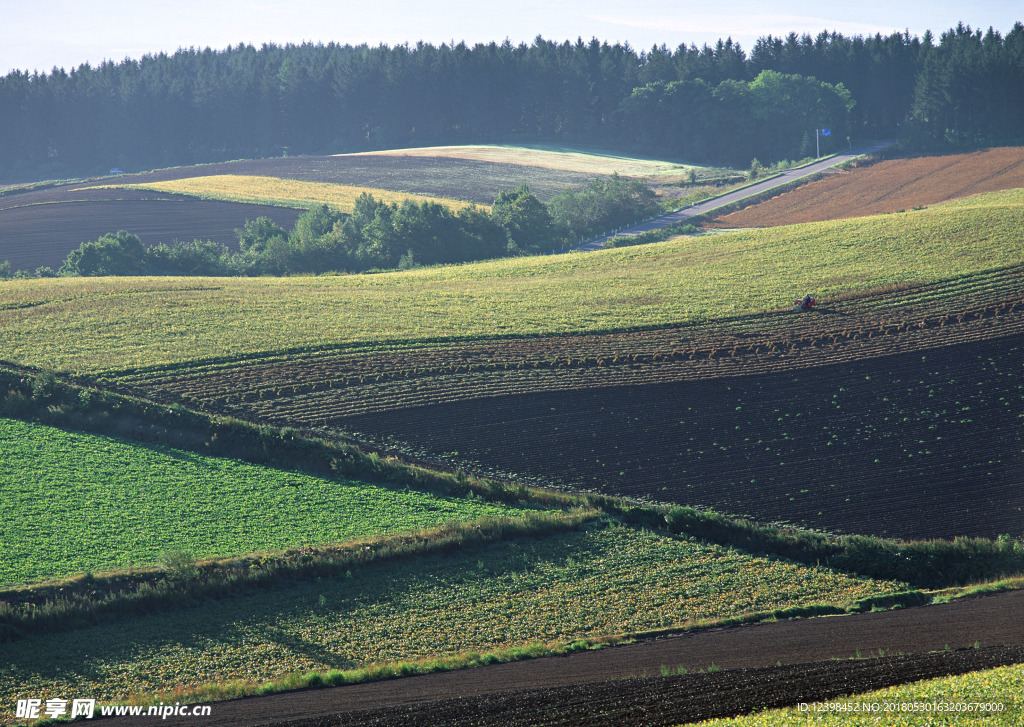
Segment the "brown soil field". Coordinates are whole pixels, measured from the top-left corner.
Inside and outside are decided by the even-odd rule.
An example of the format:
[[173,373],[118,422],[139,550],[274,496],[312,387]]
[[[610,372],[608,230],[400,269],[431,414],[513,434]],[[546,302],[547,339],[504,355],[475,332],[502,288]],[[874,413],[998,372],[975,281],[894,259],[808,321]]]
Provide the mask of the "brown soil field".
[[765,227],[890,213],[938,203],[979,193],[1024,187],[1024,147],[1005,147],[967,154],[887,160],[845,171],[833,172],[823,179],[802,186],[747,208],[720,217],[708,223],[709,227],[724,228]]
[[1024,470],[1024,436],[1017,417],[1024,406],[1024,270],[1015,269],[828,303],[811,314],[785,313],[741,319],[725,324],[611,334],[476,342],[409,351],[351,354],[331,352],[128,374],[103,383],[156,399],[253,420],[353,437],[374,447],[449,468],[465,468],[500,477],[524,478],[546,486],[595,491],[712,508],[729,513],[835,531],[911,539],[1024,533],[1024,507],[1019,473]]
[[104,234],[126,229],[136,235],[147,245],[179,240],[212,240],[237,250],[238,240],[234,230],[243,226],[246,220],[266,215],[286,229],[291,229],[302,210],[288,208],[198,200],[177,196],[127,190],[74,190],[58,188],[0,198],[0,260],[9,260],[13,268],[32,270],[40,266],[48,266],[57,271],[69,253],[83,242],[96,240]]
[[[268,697],[235,700],[212,705],[211,717],[187,721],[214,727],[234,725],[448,725],[533,724],[598,725],[667,725],[837,697],[917,680],[1024,662],[1024,633],[1019,627],[1024,614],[1024,592],[1016,591],[938,605],[856,615],[770,623],[696,632],[593,651],[337,688],[290,692]],[[723,670],[659,677],[661,668],[707,670],[712,664]],[[132,725],[185,725],[185,721],[132,718]]]

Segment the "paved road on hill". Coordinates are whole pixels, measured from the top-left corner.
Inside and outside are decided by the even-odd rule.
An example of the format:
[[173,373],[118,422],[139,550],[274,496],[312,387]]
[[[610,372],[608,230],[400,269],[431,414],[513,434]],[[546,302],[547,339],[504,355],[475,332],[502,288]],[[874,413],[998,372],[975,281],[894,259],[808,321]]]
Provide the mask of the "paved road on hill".
[[667,214],[636,226],[582,245],[578,249],[588,251],[603,249],[604,243],[612,237],[634,235],[659,229],[693,217],[789,183],[795,180],[817,174],[861,156],[877,152],[894,144],[894,141],[881,141],[857,148],[800,168],[788,170],[775,177],[672,213]]
[[[397,708],[444,698],[475,697],[511,690],[600,682],[645,674],[656,677],[663,666],[697,671],[715,665],[723,670],[814,662],[900,652],[910,654],[961,648],[1024,645],[1024,591],[1013,591],[933,605],[855,615],[775,622],[696,632],[599,650],[336,688],[297,691],[212,704],[210,717],[179,719],[140,718],[105,720],[103,724],[130,724],[135,727],[180,725],[190,727],[247,727],[321,718],[329,725],[331,715],[372,708]],[[814,701],[814,695],[807,694],[805,700]]]

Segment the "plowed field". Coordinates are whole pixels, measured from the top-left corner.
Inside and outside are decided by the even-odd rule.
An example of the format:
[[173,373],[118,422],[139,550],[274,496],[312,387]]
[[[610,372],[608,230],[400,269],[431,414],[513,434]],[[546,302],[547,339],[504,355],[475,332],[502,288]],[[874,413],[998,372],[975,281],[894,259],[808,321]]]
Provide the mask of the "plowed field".
[[823,179],[785,193],[761,203],[715,219],[707,226],[720,228],[765,227],[890,213],[938,203],[978,193],[1024,187],[1024,147],[1006,147],[968,154],[889,160],[843,172],[836,172]]
[[1024,433],[1019,416],[1024,407],[1024,270],[1012,269],[835,302],[813,313],[747,317],[727,323],[617,334],[504,340],[370,354],[324,354],[127,375],[114,380],[123,389],[254,420],[355,433],[358,439],[432,461],[536,479],[544,484],[705,506],[737,514],[837,531],[912,538],[1024,534],[1024,511],[1020,475],[1024,468]]
[[44,190],[0,198],[0,261],[9,260],[13,268],[32,270],[42,265],[57,270],[69,253],[83,242],[96,240],[104,234],[126,229],[138,236],[146,246],[176,239],[190,241],[194,239],[211,240],[237,249],[238,240],[234,230],[243,226],[246,220],[266,215],[286,229],[291,228],[302,210],[281,207],[198,200],[167,194],[126,190],[72,190],[62,188]]

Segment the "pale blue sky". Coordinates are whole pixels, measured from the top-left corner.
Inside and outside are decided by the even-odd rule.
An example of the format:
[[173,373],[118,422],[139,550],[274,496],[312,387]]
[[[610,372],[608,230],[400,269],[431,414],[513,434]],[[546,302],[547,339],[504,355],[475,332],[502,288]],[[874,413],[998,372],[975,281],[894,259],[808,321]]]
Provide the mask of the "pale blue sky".
[[87,61],[92,64],[192,46],[219,49],[238,44],[325,42],[385,44],[462,41],[472,44],[506,39],[529,42],[538,34],[554,41],[597,38],[613,42],[628,42],[635,48],[712,43],[719,38],[731,37],[749,51],[757,36],[835,30],[848,35],[908,30],[916,36],[929,29],[937,34],[961,21],[974,27],[993,27],[1005,35],[1017,20],[1024,21],[1024,5],[1018,0],[846,0],[702,0],[506,0],[499,2],[480,0],[149,0],[0,0],[0,75],[14,69],[47,71],[56,66],[69,69]]

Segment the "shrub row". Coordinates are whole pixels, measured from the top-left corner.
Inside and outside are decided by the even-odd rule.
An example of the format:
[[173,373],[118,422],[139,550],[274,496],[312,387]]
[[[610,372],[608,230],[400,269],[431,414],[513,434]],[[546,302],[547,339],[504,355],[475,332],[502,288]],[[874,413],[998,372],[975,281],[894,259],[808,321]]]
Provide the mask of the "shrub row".
[[1024,573],[1024,542],[1005,536],[993,541],[981,538],[957,538],[951,541],[937,540],[903,542],[859,535],[831,536],[809,531],[769,526],[686,507],[673,507],[665,517],[671,531],[731,545],[747,551],[769,553],[800,562],[819,565],[884,580],[898,580],[919,588],[944,588]]

